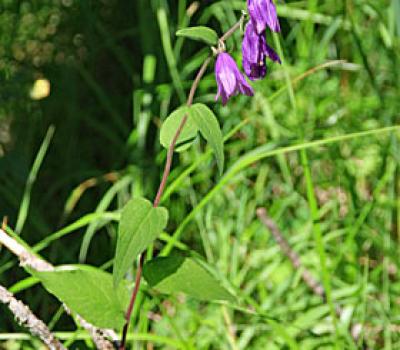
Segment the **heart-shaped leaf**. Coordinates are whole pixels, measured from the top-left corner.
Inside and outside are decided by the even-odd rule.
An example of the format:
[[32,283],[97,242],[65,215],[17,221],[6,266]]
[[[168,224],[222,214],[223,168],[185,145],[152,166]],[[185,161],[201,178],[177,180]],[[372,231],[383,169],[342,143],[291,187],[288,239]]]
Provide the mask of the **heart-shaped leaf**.
[[169,294],[178,292],[182,292],[201,300],[210,301],[221,300],[234,301],[235,298],[225,289],[217,279],[198,262],[194,259],[180,256],[158,257],[145,264],[143,274],[150,287],[155,289],[159,292]]
[[54,271],[47,271],[43,272],[35,271],[30,271],[32,275],[39,279],[47,290],[61,301],[66,304],[69,309],[78,314],[86,320],[99,328],[108,328],[120,330],[124,323],[124,310],[129,301],[129,291],[125,283],[121,283],[117,289],[114,288],[112,275],[99,269],[86,265],[66,265],[57,267]]
[[[190,109],[186,106],[184,106],[179,108],[170,114],[164,122],[161,128],[160,137],[160,141],[163,146],[168,149],[170,146],[181,123],[183,118],[186,116],[189,117],[188,110]],[[199,130],[196,123],[191,118],[187,118],[185,125],[182,130],[178,139],[177,138],[176,146],[175,150],[179,152],[187,149],[191,145],[190,141],[194,139],[197,135]]]
[[195,104],[189,109],[190,119],[194,120],[202,135],[207,141],[213,149],[217,162],[220,173],[222,173],[224,165],[223,140],[223,136],[220,127],[219,123],[214,113],[204,104],[199,103]]
[[166,209],[161,207],[154,208],[151,202],[143,198],[134,198],[126,204],[122,212],[119,227],[116,253],[114,261],[114,268],[113,273],[115,286],[117,286],[131,266],[139,254],[143,252],[161,233],[167,224],[168,217],[168,213]]

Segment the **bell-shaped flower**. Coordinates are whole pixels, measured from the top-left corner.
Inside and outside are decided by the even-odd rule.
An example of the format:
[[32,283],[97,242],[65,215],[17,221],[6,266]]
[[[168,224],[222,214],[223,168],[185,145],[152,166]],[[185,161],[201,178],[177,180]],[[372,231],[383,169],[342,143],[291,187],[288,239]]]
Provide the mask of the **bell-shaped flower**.
[[218,54],[215,66],[215,74],[218,88],[218,92],[216,96],[216,100],[221,97],[223,106],[224,104],[225,106],[229,98],[239,93],[244,94],[248,96],[253,96],[254,92],[252,88],[246,80],[245,76],[241,73],[235,61],[227,52],[222,52]]
[[242,45],[243,63],[243,67],[246,74],[251,80],[255,80],[260,79],[265,77],[267,72],[266,61],[267,57],[276,62],[282,63],[278,55],[272,48],[268,46],[264,33],[258,35],[254,27],[253,22],[249,21],[246,27],[245,33]]
[[255,27],[258,34],[260,34],[264,32],[267,26],[274,32],[280,32],[280,26],[277,14],[276,8],[272,0],[247,0],[248,10],[252,21]]

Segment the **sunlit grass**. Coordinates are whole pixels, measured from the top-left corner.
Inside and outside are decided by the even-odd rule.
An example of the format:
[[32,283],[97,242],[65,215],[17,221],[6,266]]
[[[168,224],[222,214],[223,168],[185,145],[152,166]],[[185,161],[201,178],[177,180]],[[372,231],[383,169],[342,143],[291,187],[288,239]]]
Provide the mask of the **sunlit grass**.
[[[152,343],[155,349],[389,349],[400,349],[400,292],[398,255],[400,238],[399,121],[399,54],[400,6],[382,1],[311,1],[279,3],[283,34],[268,39],[284,59],[284,65],[270,65],[268,79],[254,84],[256,95],[253,99],[238,96],[226,108],[214,103],[215,87],[212,69],[201,84],[197,98],[215,110],[221,122],[225,138],[226,169],[222,176],[218,176],[212,152],[198,140],[191,149],[176,157],[173,171],[162,200],[170,212],[170,224],[152,249],[158,254],[194,249],[210,263],[227,286],[239,296],[236,304],[206,304],[181,296],[164,297],[151,294],[144,285],[132,322],[136,325],[128,337],[133,349],[146,349],[146,343]],[[245,1],[218,1],[187,16],[188,1],[156,1],[138,0],[132,5],[116,5],[112,25],[102,21],[100,11],[78,4],[80,18],[68,26],[85,33],[88,41],[88,60],[68,66],[51,64],[43,70],[52,83],[52,93],[39,105],[13,107],[15,140],[6,156],[0,159],[0,213],[9,217],[10,234],[30,244],[32,252],[42,255],[55,264],[89,261],[107,270],[111,269],[120,209],[131,195],[154,197],[165,155],[158,143],[158,129],[163,118],[183,101],[192,76],[206,53],[202,48],[174,35],[177,29],[198,22],[214,26],[220,33],[231,26],[244,7]],[[0,250],[0,282],[22,298],[50,324],[58,336],[71,348],[89,348],[87,334],[71,331],[72,323],[34,278],[28,277],[11,256]],[[255,215],[258,207],[266,207],[305,266],[327,291],[326,303],[308,289],[301,279],[301,271],[295,270]],[[37,347],[38,343],[16,326],[9,314],[0,310],[0,341],[9,346]],[[235,54],[240,48],[240,32],[227,45]],[[55,137],[48,134],[40,149],[48,124],[56,124]],[[363,325],[358,340],[352,336],[353,325]],[[110,181],[100,179],[111,172],[118,175]],[[152,64],[141,67],[146,57],[151,57]],[[339,317],[335,311],[337,305],[346,312]],[[82,184],[94,179],[93,185],[82,188]]]

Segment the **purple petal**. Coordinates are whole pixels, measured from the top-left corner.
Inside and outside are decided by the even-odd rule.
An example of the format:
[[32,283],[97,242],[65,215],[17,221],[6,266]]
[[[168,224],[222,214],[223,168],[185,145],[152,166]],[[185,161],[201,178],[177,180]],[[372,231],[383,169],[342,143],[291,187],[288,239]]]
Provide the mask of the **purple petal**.
[[254,95],[254,91],[253,89],[242,75],[240,77],[239,84],[238,88],[239,88],[240,93],[244,94],[248,96],[252,96]]
[[[254,26],[252,22],[248,22],[245,29],[245,33],[242,45],[242,49],[243,57],[249,61],[250,62],[255,62],[259,59],[260,49],[260,45],[263,37],[262,37],[256,33]],[[265,42],[265,37],[264,40]]]
[[279,22],[277,15],[276,8],[272,0],[247,0],[248,10],[252,21],[255,27],[257,33],[260,34],[265,30],[267,26],[273,31],[278,32],[280,31],[280,27]]
[[266,21],[264,17],[263,2],[266,0],[248,0],[247,3],[250,16],[255,28],[256,28],[257,33],[262,33],[266,28]]
[[222,51],[217,57],[215,68],[215,72],[218,89],[216,97],[216,100],[221,97],[223,105],[227,104],[228,99],[233,96],[240,92],[241,93],[251,96],[253,95],[253,91],[251,87],[247,82],[245,78],[240,71],[232,57],[228,54]]
[[266,53],[267,57],[268,57],[272,60],[281,64],[281,60],[279,56],[270,46],[266,44]]
[[261,79],[265,77],[267,73],[266,60],[267,57],[274,61],[281,62],[279,57],[273,49],[267,45],[266,40],[264,33],[258,35],[252,22],[250,21],[246,26],[246,28],[242,46],[243,62],[243,67],[245,72],[249,79],[254,80]]
[[221,94],[222,105],[225,106],[227,103],[229,98],[223,91]]
[[243,59],[243,67],[246,74],[251,80],[255,80],[260,79],[265,77],[266,73],[266,65],[265,61],[266,55],[266,48],[267,46],[265,36],[257,34],[253,24],[250,20],[246,26],[245,35],[243,41],[242,47]]
[[279,22],[275,5],[272,0],[270,0],[266,2],[267,7],[266,16],[266,20],[267,24],[272,31],[276,32],[280,32],[280,26]]
[[222,87],[228,97],[232,96],[235,92],[236,86],[236,72],[238,69],[236,63],[230,55],[226,53],[222,53],[218,55],[217,61],[218,69],[217,80]]

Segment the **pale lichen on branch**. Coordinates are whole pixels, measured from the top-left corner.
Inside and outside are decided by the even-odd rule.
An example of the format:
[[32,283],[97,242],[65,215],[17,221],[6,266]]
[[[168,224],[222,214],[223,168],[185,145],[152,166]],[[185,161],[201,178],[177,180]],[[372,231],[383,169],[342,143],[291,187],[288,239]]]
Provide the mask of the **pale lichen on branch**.
[[[54,266],[41,258],[28,251],[23,245],[6,233],[5,229],[0,229],[0,244],[7,248],[11,252],[19,259],[21,265],[25,266],[37,271],[54,271]],[[110,330],[100,329],[94,326],[78,315],[76,315],[76,318],[79,323],[91,336],[97,348],[103,350],[111,350],[115,348],[112,342],[106,338],[111,338],[112,340],[116,340],[117,336],[114,331]],[[36,335],[28,325],[40,325],[40,330],[44,329],[41,324],[36,322],[30,322],[26,324],[31,333]],[[17,319],[20,319],[16,312],[24,308],[10,309]],[[72,314],[72,313],[67,306],[63,304],[64,309],[68,314]],[[5,293],[4,295],[4,300],[8,300]],[[19,306],[14,301],[12,305]],[[65,349],[63,348],[53,348],[56,349]],[[41,337],[40,337],[43,341],[45,340]],[[3,299],[1,299],[2,303]]]

